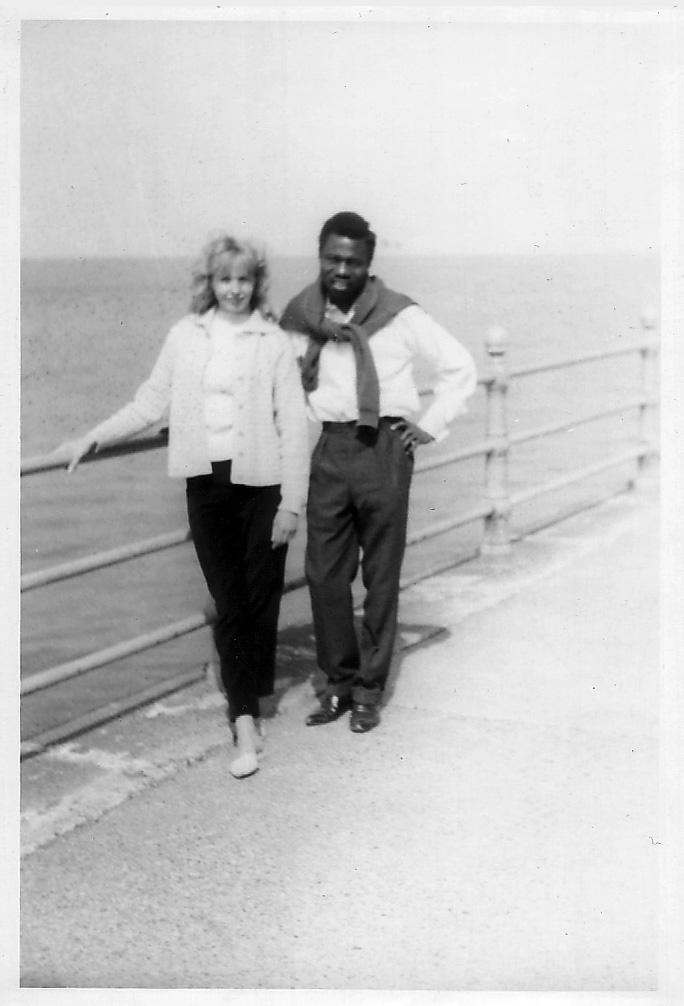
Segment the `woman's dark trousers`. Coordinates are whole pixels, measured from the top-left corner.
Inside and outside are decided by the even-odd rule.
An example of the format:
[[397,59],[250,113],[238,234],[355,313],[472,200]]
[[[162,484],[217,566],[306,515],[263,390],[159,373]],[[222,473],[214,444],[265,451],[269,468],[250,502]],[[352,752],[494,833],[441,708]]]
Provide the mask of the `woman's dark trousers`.
[[[313,453],[307,511],[307,543],[305,569],[311,599],[318,662],[328,679],[327,693],[350,696],[355,702],[379,703],[389,674],[397,624],[400,575],[405,545],[413,458],[405,452],[399,433],[391,429],[391,421],[383,418],[377,431],[356,428],[354,424],[325,424]],[[360,562],[365,592],[360,643],[354,625],[352,587]]]
[[231,721],[242,715],[260,716],[259,698],[271,695],[274,689],[277,629],[284,580],[287,546],[272,548],[271,537],[273,523],[281,498],[279,486],[256,487],[233,484],[230,480],[230,462],[214,462],[211,474],[187,479],[187,500],[189,524],[198,560],[216,607],[217,617],[213,630]]

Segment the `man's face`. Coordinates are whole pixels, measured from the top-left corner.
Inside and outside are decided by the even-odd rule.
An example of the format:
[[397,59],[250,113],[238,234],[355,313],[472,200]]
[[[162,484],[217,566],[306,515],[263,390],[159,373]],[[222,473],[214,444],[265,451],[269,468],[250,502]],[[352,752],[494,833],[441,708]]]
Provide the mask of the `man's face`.
[[330,301],[340,308],[348,308],[357,298],[363,289],[369,274],[370,261],[368,247],[364,241],[331,234],[326,239],[320,253],[320,276],[323,287]]

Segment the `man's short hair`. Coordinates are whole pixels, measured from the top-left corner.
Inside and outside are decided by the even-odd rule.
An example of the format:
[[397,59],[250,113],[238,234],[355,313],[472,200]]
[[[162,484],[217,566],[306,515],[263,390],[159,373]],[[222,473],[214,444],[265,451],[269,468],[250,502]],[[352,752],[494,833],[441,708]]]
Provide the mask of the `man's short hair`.
[[369,264],[372,259],[375,251],[376,237],[369,224],[362,216],[350,211],[342,211],[332,216],[323,224],[319,237],[319,253],[321,252],[327,238],[332,234],[364,242],[367,246]]

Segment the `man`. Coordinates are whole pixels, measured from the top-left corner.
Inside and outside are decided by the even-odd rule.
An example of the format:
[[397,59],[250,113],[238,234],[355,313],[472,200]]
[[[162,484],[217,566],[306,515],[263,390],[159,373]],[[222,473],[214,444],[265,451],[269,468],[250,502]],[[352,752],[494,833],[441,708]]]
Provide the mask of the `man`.
[[[397,623],[400,574],[405,545],[409,498],[415,447],[446,437],[448,423],[465,410],[464,403],[477,386],[474,362],[467,350],[408,297],[390,290],[370,272],[376,237],[362,216],[342,211],[325,222],[319,236],[319,279],[291,300],[280,323],[294,335],[311,417],[323,424],[321,434],[312,456],[307,511],[308,534],[304,567],[312,604],[318,662],[328,681],[318,709],[307,718],[307,726],[328,724],[351,708],[350,729],[362,734],[380,723],[380,705],[390,668]],[[423,359],[436,374],[433,400],[417,424],[409,418],[419,410],[420,403],[412,372],[415,359]],[[365,594],[360,646],[354,626],[352,588],[360,557]]]

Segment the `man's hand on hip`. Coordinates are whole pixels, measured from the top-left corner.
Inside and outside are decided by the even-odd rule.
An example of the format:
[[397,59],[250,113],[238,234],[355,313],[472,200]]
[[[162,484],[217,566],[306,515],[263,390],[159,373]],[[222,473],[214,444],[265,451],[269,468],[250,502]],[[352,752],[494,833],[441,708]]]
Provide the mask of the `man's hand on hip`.
[[434,437],[429,434],[419,426],[409,420],[404,419],[392,425],[391,429],[399,432],[401,437],[404,448],[407,454],[413,455],[416,447],[434,441]]

